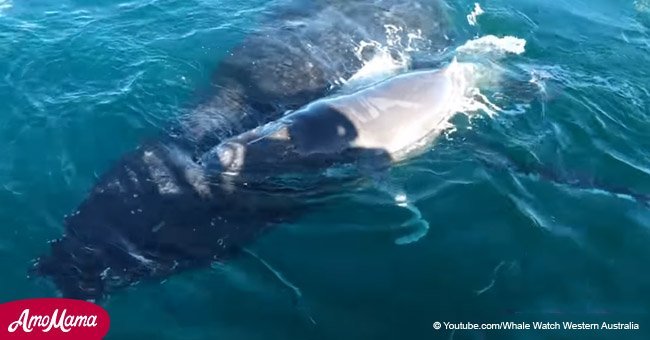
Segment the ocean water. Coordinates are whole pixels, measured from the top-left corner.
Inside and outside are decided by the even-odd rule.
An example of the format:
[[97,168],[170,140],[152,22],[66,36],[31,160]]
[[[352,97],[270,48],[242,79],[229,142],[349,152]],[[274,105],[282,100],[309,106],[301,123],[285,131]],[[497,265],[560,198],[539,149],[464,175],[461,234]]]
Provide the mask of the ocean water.
[[[111,316],[110,339],[160,338],[165,339],[517,339],[650,339],[650,10],[648,0],[527,0],[457,1],[447,0],[447,9],[454,34],[437,58],[463,57],[462,47],[475,50],[464,57],[490,65],[492,85],[482,92],[489,105],[452,119],[449,131],[422,155],[393,167],[389,176],[430,225],[427,235],[415,242],[399,245],[394,241],[413,231],[403,225],[411,212],[396,204],[393,197],[371,187],[327,198],[324,207],[260,238],[243,256],[210,268],[178,274],[160,283],[143,283],[112,296],[104,305]],[[101,174],[123,154],[148,138],[164,134],[209,82],[219,60],[241,41],[273,3],[262,1],[40,1],[0,0],[0,243],[0,301],[57,294],[49,283],[26,277],[33,258],[47,250],[47,242],[63,234],[62,217],[75,209]],[[559,331],[434,330],[433,322],[637,322],[640,330]],[[520,54],[503,52],[525,41]]]

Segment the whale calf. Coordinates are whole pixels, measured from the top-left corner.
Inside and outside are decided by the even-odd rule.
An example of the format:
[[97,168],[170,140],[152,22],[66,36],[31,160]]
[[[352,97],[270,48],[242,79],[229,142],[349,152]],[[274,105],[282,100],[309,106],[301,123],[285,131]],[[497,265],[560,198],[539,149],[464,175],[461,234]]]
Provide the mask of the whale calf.
[[[359,51],[360,41],[390,46],[387,28],[406,42],[414,31],[422,38],[415,43],[423,53],[429,53],[446,43],[443,12],[440,1],[393,0],[353,1],[330,0],[317,2],[298,0],[280,11],[273,13],[217,66],[210,94],[188,112],[170,134],[142,144],[116,162],[97,182],[76,210],[64,218],[64,236],[50,243],[49,253],[37,258],[31,271],[33,275],[50,278],[62,296],[98,301],[113,292],[145,280],[163,279],[180,271],[209,266],[212,262],[225,260],[233,256],[270,227],[293,220],[311,207],[305,205],[305,193],[287,184],[278,187],[274,181],[263,182],[263,173],[255,186],[249,187],[242,176],[221,177],[210,172],[212,150],[224,140],[282,117],[284,111],[297,109],[338,89],[342,80],[352,77],[376,51]],[[302,169],[317,168],[332,160],[307,157],[293,163]],[[244,170],[251,173],[254,162],[248,162]],[[406,46],[392,45],[396,51]]]
[[[380,189],[395,199],[396,205],[406,209],[414,216],[401,226],[417,227],[414,231],[395,240],[398,245],[415,242],[427,234],[429,225],[417,207],[410,202],[406,194],[383,175],[388,166],[414,156],[426,149],[439,134],[449,127],[449,119],[464,108],[474,93],[476,65],[469,63],[459,63],[455,61],[441,69],[414,71],[385,80],[352,93],[345,93],[316,101],[275,121],[224,141],[205,154],[198,162],[203,167],[205,175],[212,183],[219,183],[222,190],[233,192],[245,186],[247,191],[256,188],[277,192],[286,188],[284,180],[290,177],[295,199],[297,193],[311,193],[316,188],[336,187],[317,191],[330,193],[355,178],[370,177]],[[330,169],[346,168],[345,175],[329,176]],[[311,208],[295,203],[290,213]],[[358,171],[349,172],[350,164]]]
[[402,160],[418,152],[440,133],[468,93],[467,70],[472,69],[470,64],[460,64],[455,61],[442,69],[413,71],[384,80],[352,93],[334,96],[316,101],[277,120],[226,140],[207,152],[199,162],[210,176],[215,173],[221,176],[236,176],[247,182],[253,182],[257,178],[265,182],[270,177],[288,172],[314,172],[337,164],[354,163],[362,167],[382,167]]

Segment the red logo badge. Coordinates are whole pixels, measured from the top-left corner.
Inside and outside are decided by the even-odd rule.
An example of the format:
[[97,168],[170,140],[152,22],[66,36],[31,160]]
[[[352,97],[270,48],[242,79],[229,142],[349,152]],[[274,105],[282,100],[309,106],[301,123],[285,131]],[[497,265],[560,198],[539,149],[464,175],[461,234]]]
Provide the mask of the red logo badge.
[[95,304],[80,300],[57,298],[39,298],[14,301],[8,303],[0,304],[0,339],[102,339],[108,331],[110,323],[109,315],[104,309]]

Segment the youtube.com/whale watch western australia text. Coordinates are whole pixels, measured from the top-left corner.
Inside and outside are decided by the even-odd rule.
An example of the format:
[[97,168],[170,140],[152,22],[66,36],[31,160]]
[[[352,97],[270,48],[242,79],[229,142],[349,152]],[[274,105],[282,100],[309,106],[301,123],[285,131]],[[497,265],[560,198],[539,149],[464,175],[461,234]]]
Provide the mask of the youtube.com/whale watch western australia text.
[[443,322],[437,321],[432,324],[435,330],[461,331],[468,330],[493,330],[497,331],[518,330],[551,330],[584,331],[614,331],[618,330],[623,331],[632,331],[640,329],[640,325],[635,322],[619,322],[621,321],[609,322],[605,321],[601,322],[573,322],[575,321],[551,322],[536,321],[530,322],[517,322],[509,321],[494,323],[451,322]]

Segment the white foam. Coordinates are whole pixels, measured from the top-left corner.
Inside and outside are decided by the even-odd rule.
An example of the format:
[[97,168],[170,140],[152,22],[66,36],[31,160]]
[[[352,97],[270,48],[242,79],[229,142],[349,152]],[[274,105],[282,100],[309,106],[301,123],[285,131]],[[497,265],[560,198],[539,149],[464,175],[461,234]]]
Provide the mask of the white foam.
[[475,3],[473,11],[469,14],[467,16],[467,20],[469,24],[469,25],[474,26],[477,24],[477,17],[485,13],[483,9],[481,8],[479,3]]
[[[345,81],[345,89],[354,90],[369,85],[373,83],[387,78],[407,69],[408,63],[403,60],[395,60],[388,51],[384,50],[380,45],[380,50],[373,58],[366,62],[364,64],[361,69],[356,72],[352,77]],[[357,53],[360,54],[362,49],[370,45],[375,45],[371,43],[362,42]]]
[[[453,83],[453,88],[460,92],[454,96],[451,112],[460,112],[469,115],[482,111],[491,117],[502,111],[502,109],[490,101],[486,96],[482,94],[479,88],[479,79],[482,73],[478,65],[473,63],[461,63],[454,59],[451,64],[447,66],[445,73]],[[447,122],[449,128],[451,124]]]
[[[355,52],[356,57],[363,62],[363,66],[353,75],[348,79],[341,82],[344,84],[343,91],[357,90],[357,89],[388,78],[401,72],[407,71],[410,64],[410,52],[418,51],[418,44],[426,41],[422,34],[421,30],[410,30],[401,26],[391,25],[385,25],[386,44],[371,40],[369,41],[363,40],[358,43]],[[367,60],[364,55],[368,48],[374,51],[371,59]]]
[[481,60],[485,57],[489,59],[500,59],[504,57],[508,54],[514,54],[518,55],[525,52],[526,40],[511,36],[499,37],[492,35],[487,35],[471,40],[470,40],[456,49],[457,58],[464,58],[481,61],[479,63],[457,63],[457,65],[450,65],[449,72],[451,77],[458,79],[459,85],[466,87],[466,96],[462,97],[456,104],[456,108],[458,112],[462,112],[468,115],[478,112],[483,112],[492,117],[504,111],[502,108],[491,102],[489,98],[482,93],[480,89],[480,85],[495,84],[499,83],[503,70],[494,64],[487,63],[487,67]]
[[493,35],[487,35],[469,41],[456,49],[457,53],[472,54],[502,54],[506,53],[521,54],[525,52],[526,41],[527,40],[511,36],[498,37]]

